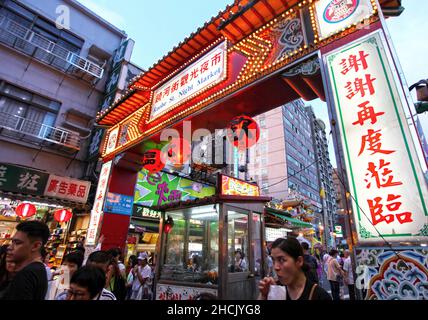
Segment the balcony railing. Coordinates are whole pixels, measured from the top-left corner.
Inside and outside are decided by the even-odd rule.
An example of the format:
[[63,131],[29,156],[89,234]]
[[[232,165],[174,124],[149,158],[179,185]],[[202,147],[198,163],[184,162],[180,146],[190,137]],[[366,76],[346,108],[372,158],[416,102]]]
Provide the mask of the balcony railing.
[[[103,68],[92,62],[79,56],[75,53],[68,50],[49,40],[37,33],[29,29],[15,21],[10,19],[3,15],[0,15],[0,41],[28,54],[33,55],[40,60],[64,71],[68,71],[70,66],[73,66],[78,69],[85,72],[94,77],[101,79],[104,72]],[[35,51],[40,48],[39,52]]]
[[37,138],[61,146],[77,151],[80,150],[80,136],[76,133],[37,122],[29,120],[25,118],[0,111],[0,128],[7,129],[20,134]]

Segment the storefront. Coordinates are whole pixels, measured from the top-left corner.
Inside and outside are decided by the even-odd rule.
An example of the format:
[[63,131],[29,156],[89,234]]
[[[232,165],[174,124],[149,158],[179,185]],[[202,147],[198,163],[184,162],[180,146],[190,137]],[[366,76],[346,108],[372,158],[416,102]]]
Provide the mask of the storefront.
[[[160,249],[159,263],[157,267],[156,300],[184,300],[193,299],[202,292],[210,293],[222,299],[255,299],[257,294],[257,283],[265,274],[265,262],[263,236],[263,210],[265,203],[269,201],[271,197],[261,197],[258,186],[228,176],[218,175],[219,184],[216,195],[201,199],[179,203],[173,206],[159,206],[163,213],[163,222]],[[174,226],[168,231],[165,221]]]
[[137,256],[143,252],[148,253],[150,263],[155,264],[155,259],[156,245],[157,245],[160,233],[160,228],[159,228],[161,216],[161,212],[150,208],[138,205],[134,205],[129,227],[128,238],[127,236],[126,262],[132,254]]
[[269,207],[265,207],[265,221],[266,225],[265,238],[268,246],[274,241],[278,238],[295,237],[295,238],[306,239],[312,244],[318,242],[315,236],[315,230],[314,226],[310,223],[291,217],[289,213],[286,211],[276,209]]
[[[43,171],[10,164],[0,163],[0,244],[7,243],[13,235],[16,225],[20,222],[26,220],[39,220],[45,222],[51,231],[51,235],[46,246],[51,259],[52,266],[56,267],[60,264],[64,255],[75,248],[78,242],[78,237],[84,237],[86,232],[90,215],[86,204],[90,187],[90,182],[49,174]],[[22,204],[29,204],[35,209],[34,214],[26,216],[17,215],[17,208]]]

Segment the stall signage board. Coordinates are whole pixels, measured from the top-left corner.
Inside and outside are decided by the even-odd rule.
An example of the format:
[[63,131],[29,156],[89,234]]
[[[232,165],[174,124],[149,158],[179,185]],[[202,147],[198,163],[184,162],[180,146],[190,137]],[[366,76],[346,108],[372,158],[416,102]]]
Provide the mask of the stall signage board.
[[336,237],[343,237],[343,235],[342,226],[338,225],[335,226],[335,231]]
[[271,242],[272,242],[279,238],[285,238],[287,235],[287,229],[281,228],[272,228],[266,227],[265,230],[265,235],[266,241]]
[[133,196],[129,196],[121,194],[114,193],[108,192],[105,201],[104,207],[104,211],[106,212],[125,215],[131,215],[133,210]]
[[159,220],[160,220],[161,216],[161,212],[156,210],[151,209],[147,207],[139,206],[135,205],[133,211],[132,215],[135,217],[148,218]]
[[190,200],[212,196],[216,194],[216,187],[204,184],[188,179],[165,173],[165,172],[150,173],[144,169],[138,173],[137,182],[135,192],[134,203],[145,207],[158,206],[169,203]]
[[46,186],[44,194],[45,196],[63,199],[81,203],[86,203],[90,190],[91,182],[53,175],[51,174],[49,177],[48,182]]
[[338,118],[348,177],[352,194],[356,201],[352,202],[359,242],[382,242],[382,237],[390,241],[423,241],[428,239],[427,187],[418,158],[416,147],[413,142],[403,109],[407,102],[402,91],[400,95],[398,75],[381,31],[377,31],[327,54],[324,58],[326,63],[336,111]]
[[325,38],[340,31],[344,28],[355,23],[360,23],[363,18],[363,20],[371,16],[373,11],[371,0],[318,0],[315,5],[316,14],[319,32],[321,38]]
[[49,176],[49,174],[41,171],[30,169],[23,167],[7,164],[0,163],[0,190],[15,192],[26,194],[39,195],[43,195]]
[[227,75],[226,70],[227,48],[225,42],[222,42],[209,52],[161,86],[154,91],[150,119],[151,121],[172,109],[190,97],[197,94],[202,90],[219,83],[225,79]]
[[103,164],[100,174],[93,208],[91,212],[91,216],[87,234],[86,245],[95,245],[99,224],[100,224],[103,212],[103,207],[106,193],[108,186],[112,165],[112,160]]
[[115,150],[118,139],[119,132],[120,126],[118,126],[108,133],[108,138],[106,147],[106,151],[105,153],[107,154]]
[[260,188],[256,185],[237,179],[225,175],[221,175],[221,195],[245,196],[256,197],[260,196]]

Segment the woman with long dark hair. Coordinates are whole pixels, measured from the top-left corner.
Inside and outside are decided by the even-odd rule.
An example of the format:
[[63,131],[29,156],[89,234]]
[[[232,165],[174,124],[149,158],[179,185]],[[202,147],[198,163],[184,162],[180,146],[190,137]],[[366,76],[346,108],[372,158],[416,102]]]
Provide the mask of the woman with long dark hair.
[[304,262],[304,255],[303,250],[298,240],[294,238],[280,238],[273,242],[271,252],[274,268],[278,278],[277,280],[271,277],[267,277],[260,281],[259,286],[260,294],[259,299],[263,300],[267,300],[271,287],[276,285],[285,286],[285,300],[331,300],[330,296],[325,290],[315,283],[312,282],[306,275],[310,268]]

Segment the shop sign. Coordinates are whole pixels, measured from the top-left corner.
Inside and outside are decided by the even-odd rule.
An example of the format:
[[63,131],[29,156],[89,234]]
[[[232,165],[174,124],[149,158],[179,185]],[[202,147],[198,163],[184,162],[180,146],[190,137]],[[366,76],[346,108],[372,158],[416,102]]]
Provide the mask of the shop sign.
[[87,181],[79,180],[66,177],[62,177],[55,175],[50,174],[44,194],[45,196],[63,199],[81,203],[86,203],[88,196],[90,190],[91,182]]
[[134,203],[140,205],[149,207],[162,205],[173,202],[198,199],[215,195],[216,191],[215,187],[204,184],[163,172],[149,173],[149,170],[144,169],[138,173],[137,182],[135,192]]
[[118,126],[111,131],[108,134],[107,146],[106,147],[105,154],[108,154],[115,150],[118,139],[119,132],[120,126]]
[[135,205],[133,210],[133,214],[131,214],[135,217],[151,218],[153,219],[160,220],[161,216],[161,212],[156,210],[151,209],[147,207],[139,206]]
[[265,230],[265,235],[266,241],[271,242],[272,242],[279,238],[285,238],[287,235],[287,231],[290,232],[293,230],[282,228],[272,228],[266,227]]
[[46,173],[41,171],[29,169],[24,167],[17,166],[9,164],[4,164],[0,163],[0,190],[15,192],[26,194],[43,195],[49,175]]
[[86,245],[95,245],[98,229],[101,219],[103,213],[102,208],[103,210],[104,201],[107,189],[112,166],[112,161],[103,164],[100,174],[93,208],[91,212],[91,216],[86,239]]
[[119,95],[116,91],[106,95],[102,101],[100,109],[102,111],[106,109],[111,106],[116,99]]
[[121,194],[114,193],[108,192],[106,198],[104,207],[104,211],[106,212],[125,215],[130,215],[132,214],[133,206],[133,196],[129,196]]
[[168,81],[163,85],[155,90],[153,94],[152,108],[151,110],[150,121],[169,111],[184,101],[199,93],[203,90],[222,81],[226,78],[226,59],[227,53],[226,42],[222,42],[209,52]]
[[87,158],[90,159],[97,158],[99,155],[100,148],[101,144],[104,134],[104,129],[95,129],[97,130],[93,130],[92,135],[91,142],[88,148],[88,154]]
[[338,225],[337,225],[334,227],[335,231],[336,237],[343,237],[343,235],[342,226]]
[[221,195],[245,196],[255,197],[260,196],[260,188],[256,185],[234,178],[225,175],[221,175]]
[[201,288],[184,286],[180,286],[163,284],[158,284],[156,287],[156,300],[193,300],[202,293],[208,293],[217,296],[217,289]]
[[325,38],[340,31],[345,28],[355,23],[359,23],[363,19],[370,17],[373,13],[372,0],[320,0],[316,2],[315,7],[319,31],[319,35],[321,38]]
[[345,46],[325,56],[336,112],[338,118],[351,192],[356,201],[352,202],[359,242],[390,241],[421,241],[428,238],[428,214],[427,205],[428,193],[422,170],[418,160],[417,149],[421,146],[413,143],[410,130],[406,120],[404,108],[407,103],[401,90],[397,72],[382,33],[378,31]]
[[135,42],[131,39],[127,39],[121,43],[120,47],[115,51],[115,56],[114,54],[113,61],[112,70],[117,69],[115,68],[123,62],[129,62],[131,58],[132,53]]

